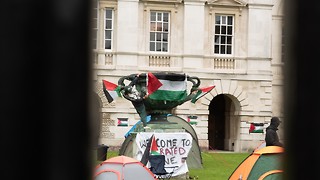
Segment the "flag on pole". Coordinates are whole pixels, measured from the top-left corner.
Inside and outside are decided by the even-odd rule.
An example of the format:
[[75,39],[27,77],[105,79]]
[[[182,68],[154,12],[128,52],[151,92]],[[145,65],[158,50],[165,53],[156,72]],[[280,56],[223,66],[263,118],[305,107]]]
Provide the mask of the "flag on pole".
[[196,95],[192,98],[191,102],[194,103],[199,99],[211,91],[215,86],[216,85],[212,85],[212,86],[201,88],[200,87],[196,93]]
[[103,90],[106,97],[109,103],[111,103],[115,98],[120,97],[121,97],[120,91],[120,87],[117,85],[108,81],[104,80],[102,80],[103,84]]
[[252,123],[250,124],[249,133],[263,133],[264,125],[264,123]]
[[149,139],[145,150],[140,161],[142,164],[146,165],[148,163],[150,154],[150,149],[152,140],[154,136],[154,133]]
[[147,91],[149,95],[156,91],[157,90],[163,85],[158,79],[158,78],[154,76],[155,75],[150,72],[148,72],[147,75]]
[[155,136],[153,135],[150,149],[150,155],[160,155],[160,153],[158,151],[158,146],[157,145]]
[[164,74],[160,74],[157,76],[158,80],[162,83],[162,86],[161,86],[149,96],[150,99],[155,100],[175,101],[183,100],[186,98],[187,94],[187,76],[184,74],[168,75]]

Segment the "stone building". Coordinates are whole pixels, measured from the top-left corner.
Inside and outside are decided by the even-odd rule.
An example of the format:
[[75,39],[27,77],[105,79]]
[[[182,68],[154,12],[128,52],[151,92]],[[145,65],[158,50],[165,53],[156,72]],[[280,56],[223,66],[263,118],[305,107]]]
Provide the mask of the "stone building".
[[[124,134],[140,119],[131,103],[124,99],[118,98],[116,102],[108,103],[102,89],[102,79],[117,83],[120,77],[136,73],[165,71],[177,73],[185,73],[191,76],[198,76],[201,80],[201,87],[212,85],[216,86],[210,93],[203,97],[194,104],[190,102],[185,103],[175,109],[175,114],[185,119],[191,116],[196,117],[197,124],[193,125],[198,135],[200,147],[204,150],[213,149],[241,152],[251,151],[259,145],[264,139],[264,133],[249,133],[250,122],[264,123],[264,128],[268,125],[272,116],[279,116],[283,122],[279,128],[279,136],[283,141],[283,129],[285,122],[283,115],[282,91],[283,87],[283,36],[283,1],[267,0],[127,0],[98,0],[93,4],[92,27],[92,64],[93,91],[97,95],[95,100],[99,105],[99,117],[92,120],[99,124],[99,143],[108,145],[110,147],[120,147],[124,139]],[[128,126],[117,126],[118,118],[123,118],[127,119]]]

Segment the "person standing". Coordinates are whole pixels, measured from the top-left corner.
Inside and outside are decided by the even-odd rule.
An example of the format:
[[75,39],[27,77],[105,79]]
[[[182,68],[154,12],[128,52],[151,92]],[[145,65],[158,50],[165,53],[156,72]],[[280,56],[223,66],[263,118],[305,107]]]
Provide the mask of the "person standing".
[[279,146],[283,147],[283,143],[280,142],[279,139],[277,132],[279,126],[281,122],[279,118],[277,117],[273,117],[272,116],[270,125],[266,128],[266,134],[265,138],[266,146]]

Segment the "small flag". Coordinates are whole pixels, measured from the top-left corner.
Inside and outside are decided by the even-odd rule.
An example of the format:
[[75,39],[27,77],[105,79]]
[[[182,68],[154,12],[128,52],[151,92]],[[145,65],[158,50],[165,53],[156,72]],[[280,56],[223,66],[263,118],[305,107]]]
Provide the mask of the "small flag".
[[128,118],[118,118],[118,126],[128,126]]
[[163,85],[158,79],[158,78],[153,75],[153,74],[149,72],[147,75],[147,87],[148,93],[149,95],[156,91],[160,87]]
[[109,103],[111,103],[115,98],[120,97],[121,97],[120,91],[120,87],[117,85],[108,81],[104,80],[102,80],[103,84],[103,90],[106,97]]
[[264,125],[263,123],[252,123],[250,124],[249,133],[263,133]]
[[189,124],[193,125],[197,125],[197,116],[188,116],[187,120],[189,123]]
[[199,88],[195,96],[192,98],[191,102],[194,103],[199,99],[211,91],[215,86],[216,85],[212,85],[212,86],[201,88]]
[[155,136],[153,136],[152,139],[150,151],[150,155],[160,155],[160,153],[158,151],[158,146],[157,145]]

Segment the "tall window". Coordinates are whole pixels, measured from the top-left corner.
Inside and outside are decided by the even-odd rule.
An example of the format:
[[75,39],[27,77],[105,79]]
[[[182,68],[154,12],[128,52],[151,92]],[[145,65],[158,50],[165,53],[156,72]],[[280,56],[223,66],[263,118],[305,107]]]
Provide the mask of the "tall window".
[[233,49],[232,49],[234,25],[234,17],[230,15],[216,15],[215,18],[215,29],[214,48],[214,53],[217,54],[232,54]]
[[152,11],[150,14],[150,51],[159,52],[168,52],[168,45],[169,29],[170,17],[170,13],[166,12],[158,12]]
[[105,21],[104,32],[105,30],[104,35],[104,48],[107,49],[111,50],[112,46],[113,23],[113,10],[109,8],[106,8],[105,11]]
[[91,36],[91,48],[93,49],[97,49],[97,39],[98,25],[97,27],[98,19],[98,5],[97,0],[93,0],[92,3],[93,3],[92,6],[93,8],[91,12],[92,13],[91,16],[91,22],[92,20],[91,25],[92,30],[91,33],[92,33]]

